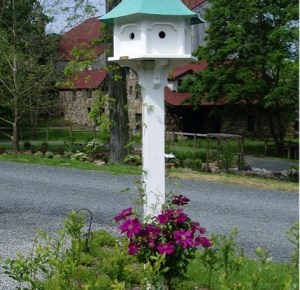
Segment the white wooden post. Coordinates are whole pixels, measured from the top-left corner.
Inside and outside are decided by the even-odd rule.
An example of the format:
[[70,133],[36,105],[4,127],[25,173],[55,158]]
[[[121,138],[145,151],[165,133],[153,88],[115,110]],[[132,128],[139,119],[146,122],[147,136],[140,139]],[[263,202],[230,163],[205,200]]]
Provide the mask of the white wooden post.
[[158,215],[165,201],[165,140],[164,136],[165,130],[165,124],[164,120],[165,116],[164,109],[164,88],[167,83],[167,78],[169,71],[168,66],[169,62],[164,59],[157,59],[159,60],[145,61],[141,62],[138,71],[139,81],[142,91],[143,107],[142,112],[143,122],[142,120],[143,131],[142,142],[143,164],[143,175],[142,179],[145,196],[144,213],[144,217],[151,215]]

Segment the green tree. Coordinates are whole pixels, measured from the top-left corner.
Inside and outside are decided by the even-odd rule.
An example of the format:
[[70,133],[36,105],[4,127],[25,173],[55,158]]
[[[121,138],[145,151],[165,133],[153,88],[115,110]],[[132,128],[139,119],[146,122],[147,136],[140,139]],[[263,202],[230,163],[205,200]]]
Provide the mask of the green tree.
[[[218,0],[211,0],[212,7],[206,10],[205,19],[210,25],[206,32],[206,45],[197,49],[196,56],[201,60],[207,61],[208,65],[203,72],[195,73],[193,78],[190,78],[183,83],[183,89],[188,90],[191,96],[189,100],[194,107],[198,106],[202,100],[213,101],[217,102],[226,100],[227,106],[235,107],[240,113],[245,112],[246,108],[251,108],[257,112],[263,112],[267,118],[271,134],[274,140],[279,143],[285,138],[287,122],[295,120],[298,106],[298,4],[297,0],[239,0],[232,1]],[[228,112],[232,115],[232,110]]]
[[13,130],[12,135],[2,132],[0,132],[12,138],[13,150],[19,151],[18,129],[21,119],[30,116],[31,121],[37,120],[36,116],[42,111],[49,106],[49,101],[55,81],[56,72],[55,67],[55,61],[57,53],[58,41],[58,37],[45,34],[45,29],[47,22],[51,20],[44,14],[43,8],[38,0],[13,0],[9,1],[1,1],[0,14],[0,102],[2,109],[11,112],[11,114],[0,117],[2,121],[12,126]]

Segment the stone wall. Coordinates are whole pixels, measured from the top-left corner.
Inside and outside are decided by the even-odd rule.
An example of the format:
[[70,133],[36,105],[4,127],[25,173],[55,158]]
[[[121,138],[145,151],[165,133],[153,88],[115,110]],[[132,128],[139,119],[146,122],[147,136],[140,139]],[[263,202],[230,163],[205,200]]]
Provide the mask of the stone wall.
[[95,122],[88,119],[88,114],[97,98],[97,92],[92,90],[90,94],[87,90],[80,90],[76,91],[59,91],[59,100],[60,116],[67,120],[72,122],[78,125],[84,125],[91,126],[95,125]]

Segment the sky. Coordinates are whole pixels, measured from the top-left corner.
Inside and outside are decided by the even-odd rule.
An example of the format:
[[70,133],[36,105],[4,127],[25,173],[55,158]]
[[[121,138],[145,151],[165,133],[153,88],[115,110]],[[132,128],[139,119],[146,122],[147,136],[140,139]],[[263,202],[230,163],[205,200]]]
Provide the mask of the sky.
[[[84,0],[85,4],[88,2],[89,4],[94,6],[97,11],[93,14],[88,14],[84,12],[84,11],[80,9],[74,10],[74,0],[63,0],[63,7],[68,7],[69,11],[64,12],[59,8],[55,9],[57,10],[52,9],[54,18],[55,17],[56,21],[48,25],[46,29],[48,33],[55,33],[62,34],[67,31],[74,27],[85,20],[94,16],[101,16],[106,13],[105,8],[105,0]],[[68,23],[67,18],[70,16],[74,15],[75,11],[78,16],[72,22]],[[49,11],[46,15],[52,15]]]

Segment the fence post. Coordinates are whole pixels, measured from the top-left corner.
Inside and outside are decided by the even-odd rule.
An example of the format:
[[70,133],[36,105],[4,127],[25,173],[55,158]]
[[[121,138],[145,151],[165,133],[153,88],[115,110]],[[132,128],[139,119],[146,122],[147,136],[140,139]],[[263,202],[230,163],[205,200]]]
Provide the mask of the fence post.
[[94,126],[93,133],[94,139],[96,139],[96,126]]
[[195,132],[194,137],[194,150],[196,147],[196,137],[197,137]]
[[49,141],[49,127],[46,127],[46,140]]
[[174,146],[175,134],[174,130],[173,132],[172,130],[172,146]]
[[267,156],[267,152],[268,140],[265,140],[265,156]]
[[21,127],[20,129],[20,139],[22,142],[23,138],[23,132]]
[[72,142],[72,127],[70,127],[70,139]]
[[288,141],[288,157],[287,155],[288,160],[290,160],[291,152],[291,141]]
[[206,172],[209,172],[209,136],[207,136],[207,143],[206,158]]
[[241,153],[238,153],[238,169],[240,172],[241,168]]
[[217,138],[217,165],[219,169],[220,167],[220,140],[221,139]]

